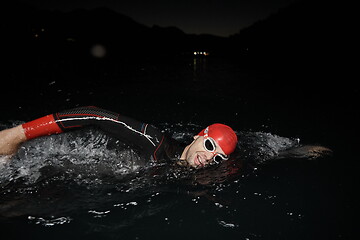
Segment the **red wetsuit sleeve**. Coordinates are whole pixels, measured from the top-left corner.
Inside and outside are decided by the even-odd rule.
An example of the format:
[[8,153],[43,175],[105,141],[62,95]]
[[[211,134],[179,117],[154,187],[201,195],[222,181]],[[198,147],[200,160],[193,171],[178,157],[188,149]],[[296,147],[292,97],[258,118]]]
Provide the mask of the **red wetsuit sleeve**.
[[53,115],[51,114],[41,118],[22,124],[26,138],[29,140],[35,138],[48,135],[61,133],[63,132],[56,122]]

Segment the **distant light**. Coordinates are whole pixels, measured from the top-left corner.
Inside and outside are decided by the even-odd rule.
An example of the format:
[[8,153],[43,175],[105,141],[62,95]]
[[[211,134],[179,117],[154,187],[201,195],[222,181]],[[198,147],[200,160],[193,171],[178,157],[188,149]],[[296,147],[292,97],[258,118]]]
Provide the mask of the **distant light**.
[[99,44],[98,44],[91,46],[90,52],[94,57],[101,58],[105,57],[106,53],[106,49],[103,45]]
[[195,51],[193,53],[196,57],[196,55],[200,55],[207,56],[211,54],[209,52],[201,51]]

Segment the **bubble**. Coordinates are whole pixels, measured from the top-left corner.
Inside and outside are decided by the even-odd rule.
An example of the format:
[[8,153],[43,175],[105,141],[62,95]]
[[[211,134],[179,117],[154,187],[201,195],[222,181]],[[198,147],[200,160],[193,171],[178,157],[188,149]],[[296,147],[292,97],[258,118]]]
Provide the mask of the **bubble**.
[[105,46],[104,46],[100,44],[96,44],[91,47],[90,52],[92,56],[97,58],[101,58],[105,57],[106,53],[106,49]]

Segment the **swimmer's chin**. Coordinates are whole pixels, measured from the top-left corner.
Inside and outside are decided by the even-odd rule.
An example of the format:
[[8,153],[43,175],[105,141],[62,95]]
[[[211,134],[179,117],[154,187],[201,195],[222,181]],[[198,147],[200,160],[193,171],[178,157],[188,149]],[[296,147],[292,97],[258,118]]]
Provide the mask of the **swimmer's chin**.
[[195,154],[195,156],[193,156],[189,159],[187,159],[187,164],[188,162],[189,167],[196,169],[200,169],[206,167],[206,164],[203,163],[204,161],[199,154]]

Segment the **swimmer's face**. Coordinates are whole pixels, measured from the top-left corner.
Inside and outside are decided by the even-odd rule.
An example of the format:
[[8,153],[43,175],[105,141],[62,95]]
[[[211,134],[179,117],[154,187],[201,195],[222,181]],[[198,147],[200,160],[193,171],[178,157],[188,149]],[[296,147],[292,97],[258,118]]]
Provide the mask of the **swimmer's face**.
[[[194,141],[189,145],[185,148],[182,158],[186,161],[189,166],[196,168],[200,168],[204,167],[213,162],[214,153],[212,153],[208,151],[204,148],[204,136],[200,136],[196,135],[198,136],[194,136]],[[225,154],[219,145],[215,142],[216,147],[215,152],[216,153]]]

